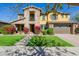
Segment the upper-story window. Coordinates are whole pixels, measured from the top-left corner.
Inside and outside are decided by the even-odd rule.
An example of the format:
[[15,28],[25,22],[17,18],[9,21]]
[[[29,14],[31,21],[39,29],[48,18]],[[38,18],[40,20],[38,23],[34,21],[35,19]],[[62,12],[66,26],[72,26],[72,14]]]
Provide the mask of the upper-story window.
[[30,11],[30,21],[35,21],[35,12],[34,11]]
[[54,14],[50,15],[50,16],[52,20],[56,20],[58,16],[55,14]]

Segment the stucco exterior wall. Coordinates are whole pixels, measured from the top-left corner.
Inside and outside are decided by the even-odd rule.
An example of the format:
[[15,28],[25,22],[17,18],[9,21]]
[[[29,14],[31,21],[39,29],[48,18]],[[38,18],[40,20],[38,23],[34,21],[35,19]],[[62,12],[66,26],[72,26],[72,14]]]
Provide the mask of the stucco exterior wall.
[[[54,23],[54,21],[61,22],[61,21],[65,22],[69,21],[70,17],[70,15],[66,15],[64,14],[62,18],[62,14],[58,13],[56,13],[58,15],[56,20],[51,19],[50,15],[51,16],[53,14],[55,14],[52,12],[48,14],[48,19],[49,21],[53,21]],[[67,17],[66,18],[66,16],[67,16]]]
[[41,14],[39,21],[40,24],[46,24],[47,20],[47,16],[46,15],[44,20],[42,17],[43,17]]
[[25,18],[24,17],[24,15],[18,15],[18,20],[21,19]]
[[[71,15],[63,14],[63,18],[62,15],[62,13],[60,13],[56,12],[57,16],[57,19],[56,20],[52,19],[51,20],[51,15],[55,13],[53,11],[47,14],[43,14],[41,14],[41,11],[39,9],[33,8],[26,8],[28,9],[24,9],[24,14],[22,15],[23,14],[19,15],[18,14],[18,19],[19,21],[14,22],[11,24],[24,24],[24,27],[26,27],[30,29],[30,24],[34,24],[38,23],[42,25],[42,24],[46,24],[47,21],[50,22],[69,22],[70,16]],[[30,11],[34,11],[35,15],[35,21],[30,21]],[[46,17],[43,19],[43,15]],[[23,19],[24,17],[24,20],[19,20],[19,19]],[[48,18],[49,19],[47,19],[47,18]],[[50,27],[51,27],[51,26],[50,25]],[[53,27],[53,26],[52,25],[52,27]]]
[[[40,10],[34,9],[35,8],[30,8],[25,10],[24,11],[24,19],[25,17],[24,21],[25,25],[24,26],[29,28],[29,24],[33,24],[38,23],[40,22],[38,21],[40,18],[40,12],[41,14]],[[35,21],[29,21],[30,19],[29,20],[30,16],[30,11],[34,11],[35,13]]]
[[[53,12],[52,12],[48,14],[48,21],[51,22],[69,22],[70,21],[69,18],[70,20],[70,15],[66,15],[64,14],[62,18],[62,14],[58,13],[56,13],[58,15],[56,20],[52,19],[51,20],[51,15],[54,14]],[[42,16],[40,16],[39,23],[42,24],[46,24],[47,20],[47,15],[45,15],[45,19],[43,21]]]

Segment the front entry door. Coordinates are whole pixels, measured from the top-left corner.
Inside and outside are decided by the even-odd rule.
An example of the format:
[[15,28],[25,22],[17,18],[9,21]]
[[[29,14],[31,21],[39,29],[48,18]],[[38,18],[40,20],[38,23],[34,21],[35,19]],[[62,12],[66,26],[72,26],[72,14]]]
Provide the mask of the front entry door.
[[34,33],[34,24],[30,24],[30,31]]

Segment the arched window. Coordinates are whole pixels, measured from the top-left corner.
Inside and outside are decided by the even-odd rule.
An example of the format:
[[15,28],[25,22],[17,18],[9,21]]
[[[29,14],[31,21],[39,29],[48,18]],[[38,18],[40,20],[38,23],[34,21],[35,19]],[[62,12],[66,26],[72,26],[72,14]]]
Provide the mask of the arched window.
[[52,20],[56,20],[57,19],[57,15],[55,14],[51,14],[50,16]]

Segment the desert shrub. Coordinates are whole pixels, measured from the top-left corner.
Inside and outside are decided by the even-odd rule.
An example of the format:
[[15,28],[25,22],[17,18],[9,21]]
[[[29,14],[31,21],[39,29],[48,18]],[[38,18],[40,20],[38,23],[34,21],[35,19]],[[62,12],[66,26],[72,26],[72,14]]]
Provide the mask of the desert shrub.
[[13,34],[16,30],[14,26],[10,25],[6,25],[0,28],[0,33],[5,34]]
[[25,28],[24,26],[23,31],[25,34],[29,32],[29,30],[26,26]]
[[75,33],[79,33],[79,28],[76,28],[75,31]]
[[63,40],[58,37],[54,36],[33,36],[28,42],[27,46],[44,46],[48,47],[57,46],[74,46],[69,43]]
[[48,28],[47,30],[47,34],[54,34],[54,32],[52,28]]
[[55,46],[55,40],[50,39],[52,40],[50,40],[45,37],[41,36],[34,36],[33,38],[32,36],[32,40],[31,38],[29,42],[28,41],[28,46],[47,46],[52,47],[50,46]]
[[28,46],[47,46],[49,41],[47,41],[45,37],[39,36],[36,36],[32,37],[32,39],[28,42]]

